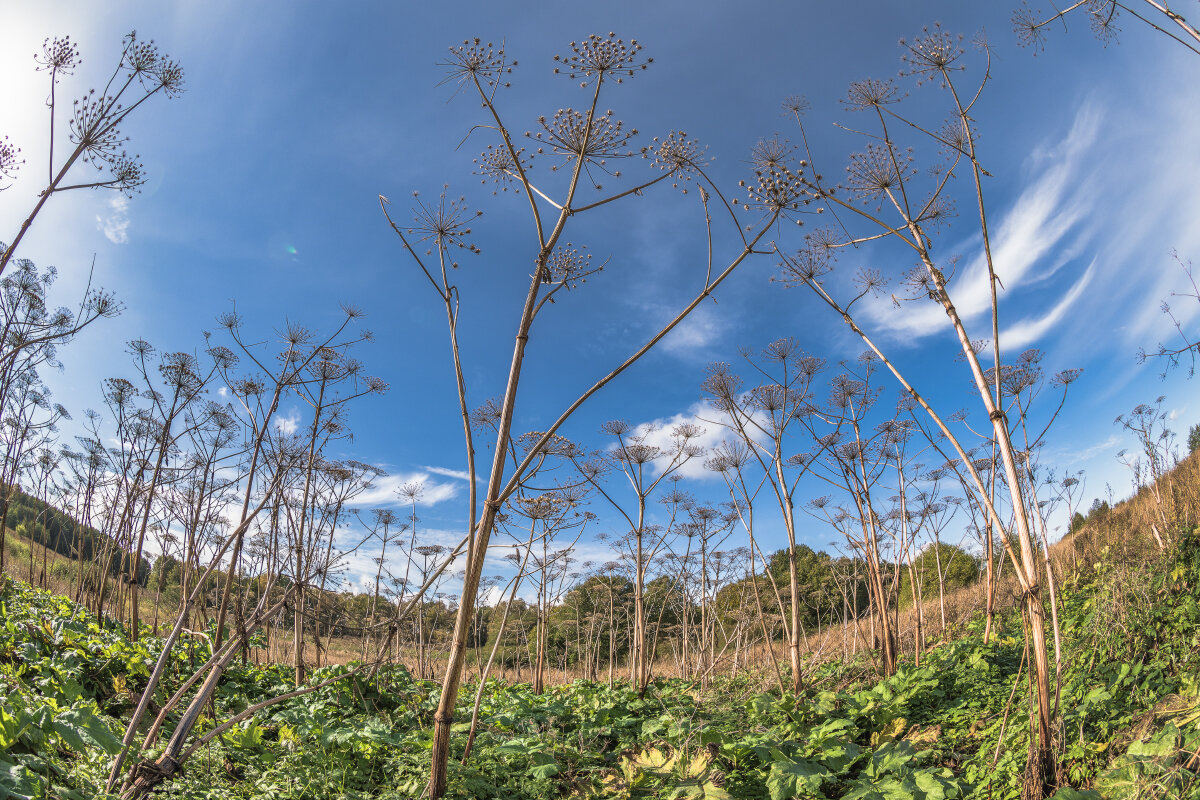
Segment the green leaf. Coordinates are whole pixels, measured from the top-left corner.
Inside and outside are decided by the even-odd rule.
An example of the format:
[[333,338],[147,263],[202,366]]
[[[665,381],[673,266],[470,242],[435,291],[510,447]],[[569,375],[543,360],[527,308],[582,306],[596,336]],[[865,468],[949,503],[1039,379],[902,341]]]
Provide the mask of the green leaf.
[[877,778],[889,773],[893,773],[908,768],[916,753],[911,743],[904,741],[884,743],[871,757],[870,764],[866,767],[866,772],[869,776]]
[[968,787],[965,783],[954,778],[948,770],[944,770],[945,775],[940,775],[930,770],[919,770],[912,773],[912,778],[919,789],[925,793],[926,800],[946,800],[962,796]]
[[86,753],[95,746],[108,755],[114,755],[122,749],[121,741],[96,714],[85,706],[72,708],[62,712],[54,718],[53,730],[71,747],[81,753]]
[[823,743],[820,747],[819,755],[821,763],[834,774],[842,774],[860,757],[863,751],[862,747],[853,742],[838,741]]
[[1049,800],[1103,800],[1103,796],[1099,793],[1093,790],[1082,790],[1067,786],[1059,789]]
[[829,771],[822,766],[813,762],[802,760],[792,761],[773,761],[766,783],[772,800],[787,800],[794,797],[819,795],[821,786],[825,778],[829,776]]
[[14,800],[32,800],[42,794],[42,783],[39,778],[25,767],[0,758],[0,798],[14,798]]

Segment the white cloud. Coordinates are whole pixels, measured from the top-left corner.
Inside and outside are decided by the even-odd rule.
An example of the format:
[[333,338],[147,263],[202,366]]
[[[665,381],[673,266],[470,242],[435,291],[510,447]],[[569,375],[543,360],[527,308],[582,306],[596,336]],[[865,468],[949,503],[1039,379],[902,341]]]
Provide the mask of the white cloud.
[[96,220],[99,228],[108,240],[114,244],[125,244],[129,242],[128,231],[131,222],[128,213],[129,199],[121,194],[109,199],[107,203],[108,211],[107,215],[97,215]]
[[292,435],[297,431],[301,418],[298,410],[293,409],[285,416],[277,416],[274,421],[274,425],[279,432],[285,435]]
[[[1093,104],[1086,103],[1078,112],[1071,130],[1059,147],[1040,152],[1029,159],[1040,169],[1039,176],[998,219],[991,228],[993,262],[1005,295],[1012,296],[1022,285],[1044,279],[1048,270],[1056,271],[1061,264],[1056,263],[1038,271],[1034,269],[1085,217],[1095,193],[1089,181],[1081,177],[1083,162],[1096,138],[1101,116]],[[867,312],[875,323],[897,338],[915,340],[942,330],[950,324],[942,308],[932,303],[926,303],[896,312],[889,298],[879,298],[868,305]],[[990,283],[981,241],[976,241],[967,264],[951,282],[950,291],[960,316],[966,320],[991,311]]]
[[371,488],[356,498],[356,503],[364,507],[379,506],[391,507],[408,506],[408,501],[400,497],[398,490],[404,485],[415,482],[422,483],[423,491],[417,502],[419,506],[430,507],[457,497],[460,489],[460,484],[448,482],[438,482],[431,479],[431,470],[383,476],[375,479]]
[[[672,430],[677,426],[685,423],[698,425],[703,431],[700,436],[690,440],[690,444],[702,448],[704,452],[685,463],[675,474],[691,479],[714,478],[718,475],[705,468],[704,463],[715,447],[733,435],[715,420],[719,415],[707,403],[699,402],[690,406],[686,412],[637,424],[627,438],[645,436],[643,443],[660,448],[666,453],[672,446]],[[653,462],[656,473],[667,468],[670,460],[666,455]]]
[[422,469],[426,472],[469,482],[471,477],[468,472],[461,470],[454,470],[446,468],[431,466],[424,466]]
[[[720,341],[728,326],[727,316],[715,311],[712,304],[706,303],[698,306],[660,342],[658,349],[676,357],[687,358],[703,357],[706,350]],[[682,308],[651,303],[642,305],[641,310],[648,327],[652,326],[655,331],[659,330],[673,319]]]
[[1065,465],[1069,469],[1073,469],[1100,456],[1109,456],[1115,453],[1121,438],[1115,434],[1110,434],[1106,439],[1081,449],[1060,450],[1052,454],[1052,463]]
[[1066,296],[1049,311],[1039,318],[1026,318],[1010,326],[1006,331],[1002,332],[1000,340],[1003,347],[1011,350],[1024,348],[1040,339],[1064,317],[1069,309],[1081,296],[1095,274],[1096,264],[1094,260],[1084,274],[1068,292]]

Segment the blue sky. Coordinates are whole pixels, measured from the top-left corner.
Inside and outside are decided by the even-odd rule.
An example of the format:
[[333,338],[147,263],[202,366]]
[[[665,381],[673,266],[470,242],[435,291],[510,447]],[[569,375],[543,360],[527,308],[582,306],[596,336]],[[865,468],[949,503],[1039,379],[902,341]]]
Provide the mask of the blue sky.
[[[68,34],[79,43],[85,66],[63,84],[66,96],[81,94],[116,59],[122,34],[133,28],[183,63],[188,91],[175,100],[153,102],[132,117],[125,129],[150,174],[142,193],[125,203],[112,193],[74,192],[53,199],[22,244],[18,255],[60,268],[57,297],[66,304],[81,290],[94,258],[96,282],[116,291],[128,310],[91,330],[62,353],[66,370],[46,380],[73,413],[99,405],[102,379],[132,372],[122,343],[142,337],[164,350],[201,348],[201,333],[234,304],[262,336],[291,319],[324,330],[339,320],[338,302],[360,305],[378,340],[358,354],[392,389],[353,408],[354,443],[344,453],[389,470],[368,504],[398,503],[393,487],[422,475],[428,484],[422,517],[431,541],[456,541],[465,519],[462,447],[442,308],[402,252],[379,212],[377,195],[388,195],[398,218],[405,221],[413,190],[433,199],[444,184],[485,213],[473,230],[482,255],[463,257],[456,277],[463,296],[462,346],[472,404],[501,393],[533,251],[525,200],[492,193],[472,172],[472,160],[490,142],[477,103],[439,83],[448,47],[470,36],[503,43],[519,64],[498,103],[515,132],[535,129],[537,116],[587,101],[577,85],[550,70],[567,43],[595,32],[638,38],[655,62],[601,101],[645,140],[678,129],[706,145],[713,178],[733,195],[755,141],[775,134],[796,139],[795,127],[779,110],[785,96],[803,94],[812,105],[806,127],[828,175],[861,143],[832,122],[851,122],[839,102],[854,79],[894,77],[900,66],[897,41],[936,21],[969,37],[984,30],[994,49],[993,76],[976,113],[1001,279],[1004,348],[1043,348],[1048,370],[1084,368],[1042,457],[1049,467],[1087,473],[1086,503],[1110,485],[1122,497],[1130,482],[1114,453],[1128,445],[1111,422],[1116,415],[1164,393],[1180,435],[1200,417],[1184,374],[1159,381],[1156,365],[1139,366],[1134,355],[1170,334],[1158,305],[1185,280],[1170,251],[1192,259],[1200,252],[1199,171],[1200,59],[1162,37],[1127,22],[1119,44],[1100,45],[1081,18],[1050,34],[1044,53],[1018,47],[1005,3],[917,2],[777,3],[258,3],[210,2],[14,2],[7,3],[0,39],[0,132],[22,147],[27,163],[12,188],[0,193],[0,239],[9,240],[35,198],[44,169],[47,84],[31,60],[44,38]],[[567,237],[610,264],[605,273],[549,310],[534,329],[517,428],[544,428],[576,394],[622,359],[690,297],[704,270],[703,226],[696,198],[662,186],[579,221]],[[604,446],[597,429],[609,418],[669,424],[697,413],[704,366],[786,335],[833,362],[862,349],[840,323],[802,292],[772,285],[773,261],[764,257],[748,263],[655,352],[581,410],[565,432],[589,447]],[[948,408],[973,407],[966,375],[937,309],[896,309],[882,299],[863,316],[920,387]],[[988,326],[970,203],[962,202],[942,246],[961,255],[958,302],[980,338]],[[688,472],[696,495],[721,500],[721,482],[699,469]],[[360,585],[371,555],[361,551],[348,575]],[[895,275],[907,267],[881,252],[874,266]],[[803,539],[823,548],[833,533],[813,526]],[[921,115],[932,92],[922,88],[906,101]],[[621,167],[635,180],[649,165],[633,158]],[[582,557],[604,559],[601,544],[583,542]],[[1180,308],[1194,331],[1196,308]],[[718,260],[732,243],[718,236]]]

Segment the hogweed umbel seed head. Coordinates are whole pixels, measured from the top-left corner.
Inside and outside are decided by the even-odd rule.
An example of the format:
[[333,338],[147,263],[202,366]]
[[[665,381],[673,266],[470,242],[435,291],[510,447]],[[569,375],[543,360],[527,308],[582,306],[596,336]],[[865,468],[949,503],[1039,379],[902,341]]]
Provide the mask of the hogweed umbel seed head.
[[[409,231],[420,242],[430,242],[438,248],[460,248],[476,254],[481,252],[479,248],[465,239],[472,233],[468,221],[482,215],[480,211],[470,212],[463,196],[456,199],[447,199],[447,191],[448,187],[444,186],[437,203],[426,205],[414,194],[417,205],[413,210],[414,222]],[[457,263],[453,261],[452,266],[457,267]]]
[[61,75],[72,75],[74,71],[81,63],[80,54],[77,46],[68,36],[59,38],[46,38],[43,43],[41,55],[35,54],[34,59],[37,65],[36,71],[50,71],[55,83]]
[[809,284],[831,271],[833,267],[833,259],[831,250],[810,245],[801,248],[793,255],[784,257],[780,264],[780,275],[778,279],[786,285]]
[[138,156],[129,156],[126,152],[122,152],[109,163],[109,167],[112,179],[110,185],[128,197],[136,193],[139,187],[145,183],[146,177],[143,166]]
[[543,281],[553,284],[562,284],[567,290],[571,290],[586,282],[587,278],[602,268],[591,268],[591,254],[585,252],[586,248],[576,248],[569,243],[556,249],[547,260],[543,274]]
[[869,79],[853,82],[848,89],[846,96],[843,100],[843,104],[850,110],[860,110],[879,107],[897,102],[900,98],[900,93],[891,80]]
[[611,32],[606,36],[593,34],[581,41],[568,43],[569,51],[566,55],[554,55],[554,61],[559,64],[554,70],[556,74],[564,74],[573,79],[583,78],[581,86],[585,87],[594,79],[603,79],[612,75],[619,84],[625,78],[646,69],[653,59],[641,57],[643,46],[632,38],[628,43]]
[[761,139],[751,148],[750,163],[755,170],[786,170],[791,155],[795,149],[786,139],[780,139],[778,134],[767,139]]
[[956,35],[943,30],[938,22],[931,27],[923,28],[922,33],[913,39],[901,39],[900,43],[905,51],[901,57],[907,68],[900,74],[917,77],[919,84],[936,76],[945,81],[949,70],[964,68],[955,64],[965,51],[961,43],[963,38],[961,34]]
[[[12,144],[8,136],[4,136],[0,141],[0,179],[13,180],[25,160],[20,157],[21,149]],[[0,185],[0,191],[8,187]],[[1,253],[4,248],[0,248]]]
[[472,40],[465,40],[461,45],[449,48],[449,58],[439,64],[447,68],[447,75],[438,85],[453,82],[457,83],[460,89],[470,83],[477,82],[483,87],[494,88],[503,83],[506,87],[510,85],[507,81],[502,81],[503,76],[511,74],[517,63],[507,61],[503,44],[497,46],[490,42],[484,43],[477,37]]
[[781,105],[783,113],[798,118],[804,115],[812,106],[809,102],[803,95],[792,95],[785,98]]
[[1115,24],[1118,14],[1118,4],[1112,0],[1090,0],[1087,6],[1089,24],[1096,37],[1105,45],[1116,40],[1120,30]]
[[846,186],[863,202],[880,201],[888,194],[897,189],[902,181],[913,174],[911,154],[897,152],[896,148],[889,143],[885,144],[870,143],[865,150],[851,155],[846,170],[847,177]]
[[915,223],[938,229],[956,215],[956,208],[953,198],[940,193],[928,200],[914,220]]
[[746,191],[747,197],[741,204],[744,209],[757,208],[772,216],[789,216],[789,212],[796,212],[810,202],[805,183],[801,175],[785,167],[760,169],[756,170],[751,181],[744,180],[739,183]]
[[673,175],[677,179],[673,185],[678,187],[679,182],[688,180],[706,166],[704,155],[706,148],[700,146],[696,140],[689,139],[684,131],[675,131],[662,138],[654,137],[651,145],[642,149],[642,157],[651,160],[654,166]]
[[476,174],[482,176],[481,183],[485,183],[490,180],[494,182],[500,187],[499,191],[506,191],[515,184],[520,192],[520,172],[529,170],[533,157],[525,157],[525,148],[515,148],[516,160],[513,156],[514,151],[505,145],[488,145],[484,152],[474,160]]
[[184,73],[179,62],[165,58],[160,60],[153,73],[158,87],[169,97],[175,97],[182,93],[184,86]]
[[538,152],[546,148],[563,157],[568,165],[578,159],[603,167],[607,159],[625,158],[634,155],[629,148],[630,141],[638,133],[637,129],[626,131],[622,121],[615,119],[611,110],[593,117],[570,108],[558,110],[552,118],[540,117],[539,122],[543,130],[532,134],[532,138],[540,145]]

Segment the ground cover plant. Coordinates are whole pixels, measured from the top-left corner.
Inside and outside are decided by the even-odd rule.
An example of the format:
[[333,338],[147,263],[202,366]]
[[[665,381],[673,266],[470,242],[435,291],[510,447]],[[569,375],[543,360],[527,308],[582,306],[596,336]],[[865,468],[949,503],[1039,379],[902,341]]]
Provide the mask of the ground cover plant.
[[[696,680],[656,679],[641,693],[636,684],[580,680],[535,693],[531,685],[489,679],[482,691],[480,727],[471,758],[461,765],[461,748],[452,754],[447,793],[451,797],[894,798],[1020,798],[1028,739],[1027,654],[1015,609],[1000,619],[1000,634],[984,644],[982,618],[967,623],[956,638],[926,652],[920,667],[904,659],[893,676],[879,680],[865,663],[826,662],[809,673],[801,692],[762,691],[762,675],[714,679],[703,692]],[[1068,578],[1062,590],[1064,669],[1061,687],[1063,797],[1200,797],[1200,680],[1200,544],[1191,533],[1166,557],[1136,567],[1112,558]],[[422,794],[440,687],[395,665],[364,674],[347,665],[313,671],[321,690],[273,706],[209,737],[218,721],[292,688],[287,665],[233,664],[196,731],[207,740],[177,778],[157,789],[164,796],[197,798],[414,797]],[[6,578],[0,600],[5,615],[0,635],[0,691],[7,700],[0,714],[0,789],[13,797],[93,797],[101,795],[110,759],[121,749],[120,734],[163,641],[149,634],[132,641],[119,624],[98,618],[66,599]],[[169,675],[186,676],[189,661],[206,657],[210,643],[201,639],[173,654]],[[475,697],[469,685],[459,695],[460,719]],[[154,702],[174,687],[167,679]],[[1169,594],[1172,604],[1148,602]]]

